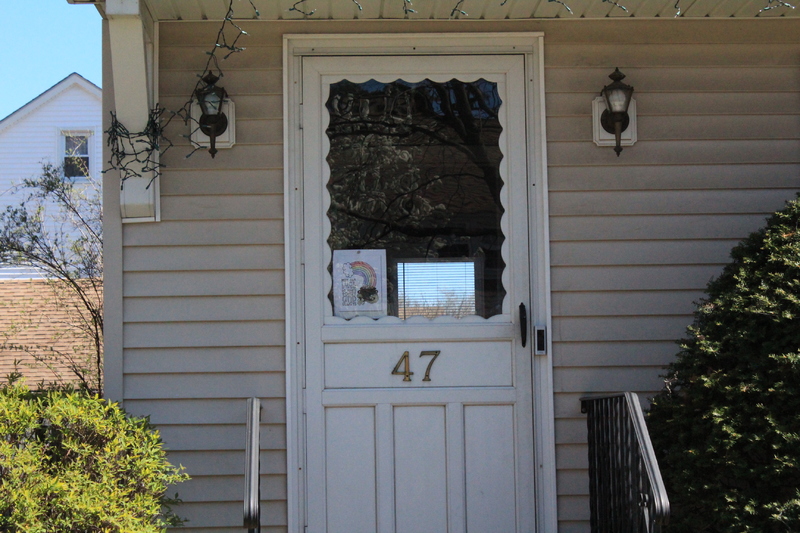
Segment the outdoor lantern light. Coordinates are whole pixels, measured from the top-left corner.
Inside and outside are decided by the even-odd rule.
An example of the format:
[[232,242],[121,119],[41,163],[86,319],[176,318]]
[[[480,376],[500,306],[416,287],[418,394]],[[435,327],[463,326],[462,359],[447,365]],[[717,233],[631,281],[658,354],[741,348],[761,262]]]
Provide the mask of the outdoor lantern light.
[[215,146],[216,137],[222,134],[226,131],[228,124],[228,120],[226,116],[222,111],[223,103],[227,95],[225,89],[215,85],[219,77],[210,72],[201,79],[206,84],[194,92],[201,110],[201,115],[199,119],[199,128],[210,140],[210,145],[209,152],[214,159],[217,150]]
[[621,135],[628,127],[630,123],[630,118],[628,112],[628,108],[631,102],[633,87],[621,82],[626,76],[617,68],[609,77],[614,82],[602,88],[601,95],[605,103],[606,109],[602,114],[601,119],[601,125],[605,131],[615,136],[615,151],[618,157],[622,151],[621,142]]

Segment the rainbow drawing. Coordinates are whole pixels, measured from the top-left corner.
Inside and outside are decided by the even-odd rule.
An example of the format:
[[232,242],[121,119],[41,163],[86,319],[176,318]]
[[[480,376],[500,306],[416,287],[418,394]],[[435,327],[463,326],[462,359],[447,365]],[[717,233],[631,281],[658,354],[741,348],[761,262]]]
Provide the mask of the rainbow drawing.
[[352,271],[353,275],[360,277],[363,281],[363,286],[368,287],[376,287],[377,283],[377,276],[373,267],[368,263],[361,261],[350,262],[349,265]]

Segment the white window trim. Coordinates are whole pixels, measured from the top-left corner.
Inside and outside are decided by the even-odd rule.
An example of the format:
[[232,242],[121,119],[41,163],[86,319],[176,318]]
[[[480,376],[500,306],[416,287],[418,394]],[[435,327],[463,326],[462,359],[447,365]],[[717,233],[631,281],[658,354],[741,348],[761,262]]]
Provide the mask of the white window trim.
[[96,133],[94,128],[59,128],[58,152],[56,160],[58,166],[63,165],[66,154],[66,136],[85,136],[87,139],[87,155],[89,159],[89,175],[93,180],[97,180],[97,158],[101,156],[95,148],[95,137]]
[[[375,55],[454,54],[525,54],[527,78],[527,114],[530,188],[529,197],[532,230],[530,247],[532,271],[531,282],[535,294],[544,296],[533,301],[537,327],[545,327],[552,332],[551,315],[550,273],[545,122],[543,32],[525,33],[381,34],[283,35],[284,147],[284,174],[286,329],[286,373],[288,532],[302,533],[305,525],[304,446],[303,412],[304,408],[303,372],[304,346],[302,287],[303,241],[294,231],[302,226],[303,201],[302,190],[302,126],[301,122],[302,90],[302,56],[307,55],[354,55],[367,53]],[[533,356],[534,432],[536,471],[536,517],[538,533],[557,533],[557,505],[553,392],[552,335],[547,335],[547,352]]]

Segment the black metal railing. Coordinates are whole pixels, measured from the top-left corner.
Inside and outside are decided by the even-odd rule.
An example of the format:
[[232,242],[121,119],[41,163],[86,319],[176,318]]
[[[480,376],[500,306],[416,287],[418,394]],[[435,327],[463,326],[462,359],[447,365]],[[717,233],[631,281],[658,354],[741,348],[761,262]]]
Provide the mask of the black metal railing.
[[581,411],[587,414],[589,454],[591,533],[660,533],[669,516],[669,503],[649,436],[638,397],[630,392],[607,396],[581,398]]

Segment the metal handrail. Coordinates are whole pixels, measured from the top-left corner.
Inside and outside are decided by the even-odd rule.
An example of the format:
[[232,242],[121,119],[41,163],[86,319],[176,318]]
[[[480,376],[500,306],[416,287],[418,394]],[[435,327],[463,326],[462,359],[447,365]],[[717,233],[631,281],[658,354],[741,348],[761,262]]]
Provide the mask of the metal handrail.
[[587,414],[589,453],[591,523],[591,533],[660,533],[663,526],[667,524],[669,516],[669,502],[646,426],[639,399],[633,392],[612,395],[581,398],[581,411]]
[[259,398],[248,398],[247,403],[247,418],[245,460],[245,481],[243,525],[251,533],[260,533],[260,418],[261,410]]

